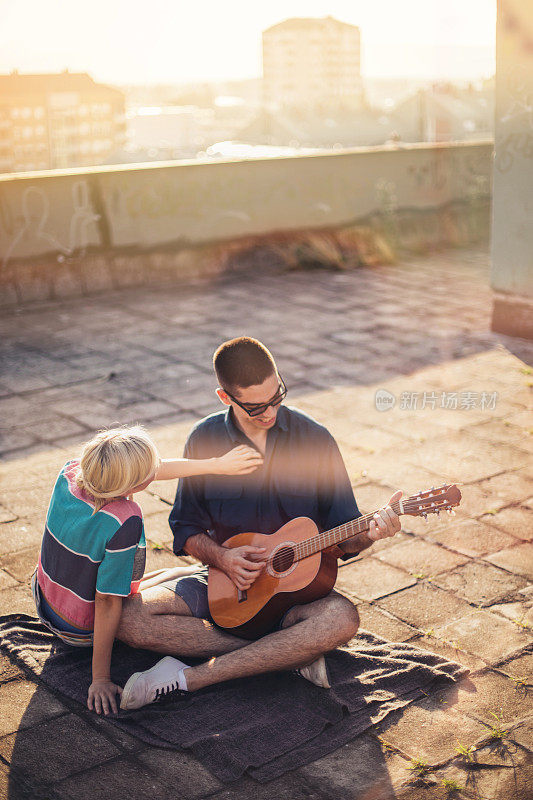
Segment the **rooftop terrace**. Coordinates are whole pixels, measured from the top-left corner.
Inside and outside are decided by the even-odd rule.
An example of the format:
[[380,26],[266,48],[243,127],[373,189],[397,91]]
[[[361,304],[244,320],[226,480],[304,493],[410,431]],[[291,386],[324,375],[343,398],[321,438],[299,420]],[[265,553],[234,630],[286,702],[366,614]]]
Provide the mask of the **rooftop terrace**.
[[[244,332],[260,338],[272,349],[290,391],[288,400],[326,424],[339,441],[362,511],[385,503],[395,487],[409,492],[449,480],[462,484],[463,502],[455,517],[424,522],[406,517],[402,533],[375,546],[340,569],[339,588],[358,603],[363,628],[391,640],[412,642],[470,667],[471,679],[440,698],[414,704],[339,750],[264,786],[246,778],[224,787],[188,753],[152,749],[41,686],[2,656],[0,679],[0,780],[6,797],[86,798],[89,783],[92,797],[245,798],[415,800],[446,797],[443,779],[458,783],[457,797],[525,800],[531,785],[531,662],[533,486],[525,471],[531,460],[531,371],[533,343],[489,332],[488,252],[478,247],[406,259],[395,265],[342,272],[319,270],[282,273],[273,269],[222,277],[195,287],[133,288],[105,294],[20,306],[5,313],[0,323],[3,370],[0,387],[2,474],[0,494],[0,602],[3,613],[34,612],[29,589],[52,483],[60,466],[95,428],[115,422],[144,421],[167,457],[179,453],[192,422],[217,408],[210,358],[219,341]],[[153,484],[142,495],[148,542],[148,569],[175,564],[167,520],[175,486]],[[66,758],[75,731],[87,741],[87,752],[74,767]],[[376,410],[375,390],[386,389],[397,399],[393,410]],[[477,747],[474,764],[457,756],[457,743]],[[427,763],[423,784],[413,783],[413,758]],[[506,736],[491,740],[492,712],[499,716]]]

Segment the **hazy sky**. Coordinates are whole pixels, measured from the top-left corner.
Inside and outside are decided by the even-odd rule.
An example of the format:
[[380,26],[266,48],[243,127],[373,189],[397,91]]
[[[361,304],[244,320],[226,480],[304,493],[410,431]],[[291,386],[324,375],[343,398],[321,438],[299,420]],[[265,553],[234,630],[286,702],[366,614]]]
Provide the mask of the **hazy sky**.
[[22,72],[58,71],[67,68],[73,71],[88,71],[99,80],[123,83],[144,83],[256,77],[261,74],[261,30],[290,16],[332,16],[360,27],[362,42],[362,73],[369,76],[489,76],[494,70],[494,56],[496,0],[267,0],[204,0],[200,2],[175,0],[56,0],[0,0],[0,73],[17,68]]

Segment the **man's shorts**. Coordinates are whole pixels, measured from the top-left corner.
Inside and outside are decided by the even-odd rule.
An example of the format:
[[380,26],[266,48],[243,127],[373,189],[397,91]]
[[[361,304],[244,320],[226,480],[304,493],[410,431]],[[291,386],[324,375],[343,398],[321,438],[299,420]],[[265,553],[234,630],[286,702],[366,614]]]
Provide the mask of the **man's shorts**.
[[176,578],[163,582],[159,585],[172,591],[183,599],[189,608],[192,616],[213,622],[209,610],[207,589],[208,573],[208,567],[200,568],[196,573]]
[[[208,568],[204,567],[196,573],[162,582],[160,585],[174,592],[184,600],[191,612],[192,616],[210,621],[216,625],[209,612],[207,585],[208,583]],[[287,611],[283,615],[281,619],[273,626],[270,632],[281,630]]]

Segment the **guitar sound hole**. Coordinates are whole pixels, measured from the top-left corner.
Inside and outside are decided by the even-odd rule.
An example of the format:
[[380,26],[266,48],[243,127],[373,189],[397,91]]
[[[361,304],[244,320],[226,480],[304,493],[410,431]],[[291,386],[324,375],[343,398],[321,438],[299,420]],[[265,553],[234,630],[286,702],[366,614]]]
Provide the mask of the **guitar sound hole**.
[[294,561],[294,550],[290,547],[286,546],[279,549],[275,554],[272,561],[272,567],[275,572],[281,573],[287,571],[292,565]]

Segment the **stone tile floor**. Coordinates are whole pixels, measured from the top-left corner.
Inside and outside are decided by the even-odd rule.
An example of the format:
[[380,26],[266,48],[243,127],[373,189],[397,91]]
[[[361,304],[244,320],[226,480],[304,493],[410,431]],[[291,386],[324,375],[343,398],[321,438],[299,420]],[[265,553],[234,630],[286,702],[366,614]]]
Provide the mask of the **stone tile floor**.
[[[531,406],[533,343],[489,333],[488,252],[472,248],[407,259],[396,265],[347,273],[309,272],[246,274],[195,286],[151,290],[144,287],[98,297],[38,304],[6,312],[0,322],[0,425],[2,461],[0,496],[0,611],[33,613],[28,583],[37,556],[47,502],[56,471],[93,429],[115,422],[142,421],[152,430],[164,457],[179,453],[192,421],[217,408],[210,363],[213,350],[222,340],[245,332],[270,345],[290,389],[290,400],[328,426],[339,442],[362,510],[369,511],[385,502],[397,486],[408,493],[449,481],[460,483],[464,499],[456,516],[429,520],[405,517],[403,531],[340,568],[339,588],[358,602],[363,627],[386,638],[411,642],[465,664],[473,673],[459,686],[415,704],[335,752],[266,786],[247,779],[223,787],[190,754],[152,749],[28,679],[18,668],[2,657],[0,679],[0,779],[3,797],[86,798],[89,784],[91,797],[254,798],[268,797],[376,800],[463,797],[509,800],[531,797],[531,674],[533,485],[527,474],[533,448]],[[174,563],[167,518],[175,486],[155,483],[140,498],[145,512],[150,569]],[[379,412],[374,398],[379,388],[394,396],[394,408]]]

